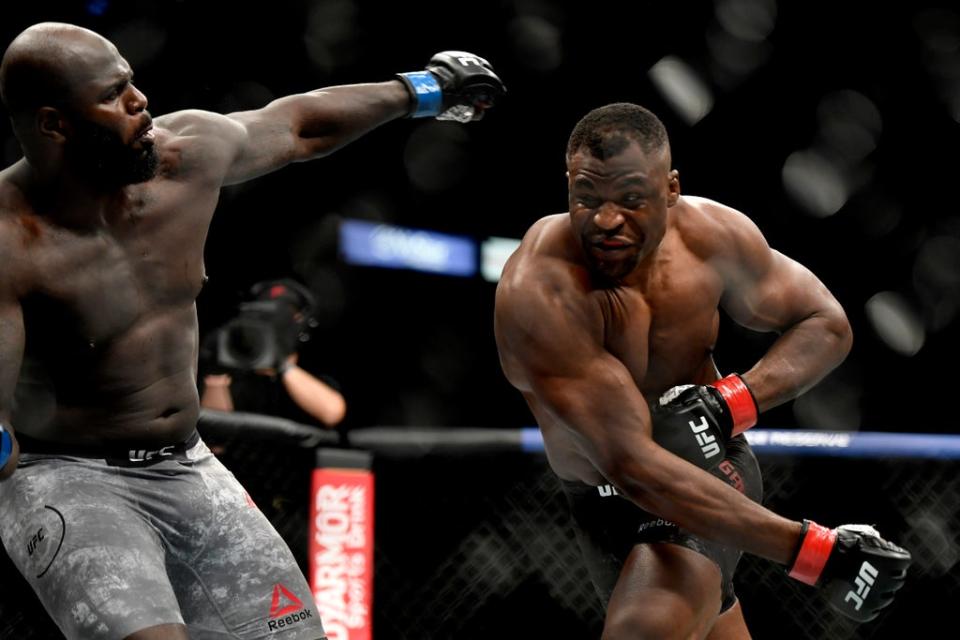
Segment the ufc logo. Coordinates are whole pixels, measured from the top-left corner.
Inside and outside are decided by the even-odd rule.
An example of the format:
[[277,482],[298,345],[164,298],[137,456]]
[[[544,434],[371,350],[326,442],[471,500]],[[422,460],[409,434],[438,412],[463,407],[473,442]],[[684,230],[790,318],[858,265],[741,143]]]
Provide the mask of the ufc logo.
[[605,485],[601,485],[597,487],[600,497],[610,497],[616,495],[620,495],[616,488],[612,485],[607,484]]
[[864,561],[855,580],[856,591],[852,590],[847,592],[844,601],[849,602],[852,600],[855,604],[854,609],[859,611],[863,603],[864,599],[868,596],[878,574],[878,570],[871,565],[868,561]]
[[32,556],[38,545],[45,539],[44,532],[44,528],[40,527],[37,532],[33,535],[31,540],[28,543],[27,548],[29,556]]
[[704,455],[708,459],[720,453],[720,448],[714,436],[708,433],[704,433],[709,427],[705,416],[701,416],[701,421],[699,425],[692,421],[687,422],[695,435],[696,440]]
[[155,458],[173,455],[171,453],[171,451],[175,447],[172,445],[155,450],[129,450],[128,455],[129,460],[133,462],[148,461]]
[[480,60],[474,57],[458,57],[457,59],[459,63],[463,66],[474,65],[478,66],[482,66]]

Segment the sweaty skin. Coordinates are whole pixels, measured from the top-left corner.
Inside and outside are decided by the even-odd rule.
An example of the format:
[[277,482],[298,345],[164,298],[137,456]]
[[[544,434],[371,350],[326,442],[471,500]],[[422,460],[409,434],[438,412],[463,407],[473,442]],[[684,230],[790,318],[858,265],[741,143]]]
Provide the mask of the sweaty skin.
[[710,540],[786,564],[794,555],[802,525],[773,514],[717,479],[656,445],[651,439],[650,406],[667,389],[677,384],[707,383],[720,377],[711,355],[717,336],[720,307],[739,323],[757,331],[777,331],[781,335],[759,362],[743,375],[763,411],[801,394],[841,361],[850,348],[851,333],[843,310],[826,288],[808,269],[770,248],[755,225],[741,213],[710,200],[680,195],[678,173],[670,169],[669,150],[646,152],[634,141],[621,153],[602,161],[581,148],[568,158],[570,213],[543,218],[533,225],[506,266],[496,296],[495,330],[502,366],[509,381],[521,391],[541,428],[549,463],[560,478],[596,485],[610,482],[642,508]]
[[[400,81],[334,87],[279,99],[260,110],[223,115],[200,111],[183,111],[150,120],[146,97],[133,85],[131,68],[112,44],[92,32],[64,25],[43,25],[69,53],[70,64],[60,70],[72,94],[72,116],[108,128],[133,150],[154,146],[159,160],[157,175],[145,182],[110,189],[84,180],[67,153],[74,121],[43,109],[34,119],[15,120],[26,157],[0,173],[0,409],[0,421],[34,438],[65,443],[129,442],[167,444],[186,438],[194,429],[199,411],[196,382],[198,335],[195,300],[205,280],[202,250],[221,187],[250,179],[292,163],[327,155],[383,123],[407,114],[411,99]],[[16,455],[2,471],[7,476],[16,468]]]

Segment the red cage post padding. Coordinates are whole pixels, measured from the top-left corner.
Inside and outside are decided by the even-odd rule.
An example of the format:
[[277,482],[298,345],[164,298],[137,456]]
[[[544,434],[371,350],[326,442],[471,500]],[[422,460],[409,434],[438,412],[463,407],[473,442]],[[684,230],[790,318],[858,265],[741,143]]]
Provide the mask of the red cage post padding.
[[372,640],[372,610],[374,559],[374,476],[370,469],[372,456],[366,452],[337,449],[317,449],[317,467],[313,470],[309,524],[309,572],[311,588],[329,640]]

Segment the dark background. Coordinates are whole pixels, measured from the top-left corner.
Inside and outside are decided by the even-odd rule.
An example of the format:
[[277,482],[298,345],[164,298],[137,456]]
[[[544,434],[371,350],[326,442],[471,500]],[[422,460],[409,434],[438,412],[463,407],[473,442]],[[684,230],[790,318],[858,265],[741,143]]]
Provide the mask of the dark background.
[[[35,20],[64,20],[90,27],[115,41],[133,66],[155,116],[187,107],[228,112],[261,106],[274,97],[334,84],[389,79],[394,72],[419,69],[439,49],[464,49],[488,58],[509,87],[508,97],[482,121],[468,126],[428,121],[394,121],[329,158],[292,167],[247,184],[225,189],[207,246],[208,285],[198,301],[202,330],[207,332],[229,318],[243,291],[257,279],[291,275],[306,281],[321,298],[321,326],[301,359],[306,367],[338,378],[350,405],[348,424],[517,427],[533,423],[524,405],[500,374],[492,332],[493,284],[479,280],[349,267],[338,260],[335,231],[340,217],[362,218],[473,236],[519,237],[536,218],[566,209],[563,151],[570,129],[587,110],[614,101],[640,102],[657,112],[668,126],[684,192],[713,198],[750,214],[773,246],[812,268],[847,308],[857,339],[851,356],[827,381],[795,406],[776,409],[764,420],[768,426],[920,432],[960,432],[944,405],[954,389],[952,373],[960,304],[960,219],[953,197],[960,124],[960,13],[925,3],[721,1],[711,2],[593,2],[381,3],[353,0],[246,2],[76,0],[72,2],[5,2],[0,9],[0,39],[5,43]],[[672,55],[698,74],[713,95],[712,109],[696,123],[679,115],[653,81],[648,69]],[[770,340],[752,335],[724,321],[717,353],[721,371],[744,370]],[[0,126],[6,165],[20,157],[6,120]],[[784,163],[808,177],[791,190]],[[825,172],[805,161],[813,151],[830,163]],[[835,203],[816,214],[809,201]]]
[[[353,0],[234,2],[187,0],[0,3],[0,40],[4,45],[33,21],[62,20],[88,26],[113,40],[133,66],[154,116],[189,107],[225,112],[260,107],[275,97],[335,84],[387,80],[396,72],[420,69],[436,50],[463,49],[490,59],[510,93],[483,121],[466,126],[423,121],[392,122],[332,156],[225,190],[205,252],[210,280],[198,302],[202,331],[209,332],[230,318],[245,289],[264,277],[295,276],[308,283],[321,300],[320,327],[301,357],[306,368],[335,376],[349,401],[348,425],[520,427],[533,423],[519,395],[502,379],[492,334],[493,284],[479,280],[350,267],[339,260],[335,233],[340,218],[360,218],[471,236],[520,237],[534,220],[566,209],[563,151],[569,131],[587,110],[613,101],[633,101],[654,109],[668,126],[684,192],[712,198],[744,211],[757,222],[772,246],[811,267],[834,292],[848,312],[857,339],[850,357],[829,379],[798,402],[765,415],[765,426],[960,433],[951,410],[960,300],[960,213],[954,199],[960,131],[960,11],[949,4],[749,0],[651,2],[600,0],[590,2],[382,3]],[[877,519],[882,531],[916,552],[914,576],[883,625],[863,626],[862,637],[899,637],[918,620],[943,620],[957,592],[955,534],[958,497],[953,466],[826,464],[788,461],[768,474],[773,508],[791,518],[819,512],[826,523]],[[456,566],[459,536],[482,520],[481,533],[510,527],[520,496],[558,516],[542,493],[528,492],[530,467],[484,459],[394,464],[380,461],[378,515],[378,588],[377,624],[382,632],[425,609],[408,606],[406,595],[433,565],[416,554],[430,548]],[[766,562],[741,569],[747,615],[757,637],[791,637],[786,620],[812,637],[855,637],[827,630],[822,603]],[[288,471],[295,457],[257,445],[252,460],[235,468],[273,476],[248,483],[275,523],[287,518],[286,538],[303,554],[305,479]],[[649,69],[668,55],[685,62],[713,94],[712,108],[699,121],[683,117],[654,82]],[[543,623],[585,637],[574,624],[598,624],[599,618],[574,621],[525,581],[484,630],[511,637],[498,622],[507,614],[543,632]],[[716,356],[722,371],[745,370],[759,357],[771,337],[753,335],[724,320]],[[8,124],[0,118],[0,158],[6,166],[20,157]],[[417,531],[442,513],[444,542]],[[448,493],[425,500],[418,492],[439,476]],[[522,526],[505,538],[504,548],[514,553],[527,534]],[[451,605],[438,599],[437,616]],[[527,559],[515,565],[540,570]]]

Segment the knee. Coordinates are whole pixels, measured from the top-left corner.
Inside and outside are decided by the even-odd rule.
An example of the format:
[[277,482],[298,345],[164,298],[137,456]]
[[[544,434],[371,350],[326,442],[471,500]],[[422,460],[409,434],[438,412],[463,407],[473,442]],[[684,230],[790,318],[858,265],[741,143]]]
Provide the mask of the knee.
[[684,640],[690,636],[685,627],[687,622],[666,612],[649,607],[630,607],[608,612],[603,631],[602,640]]

